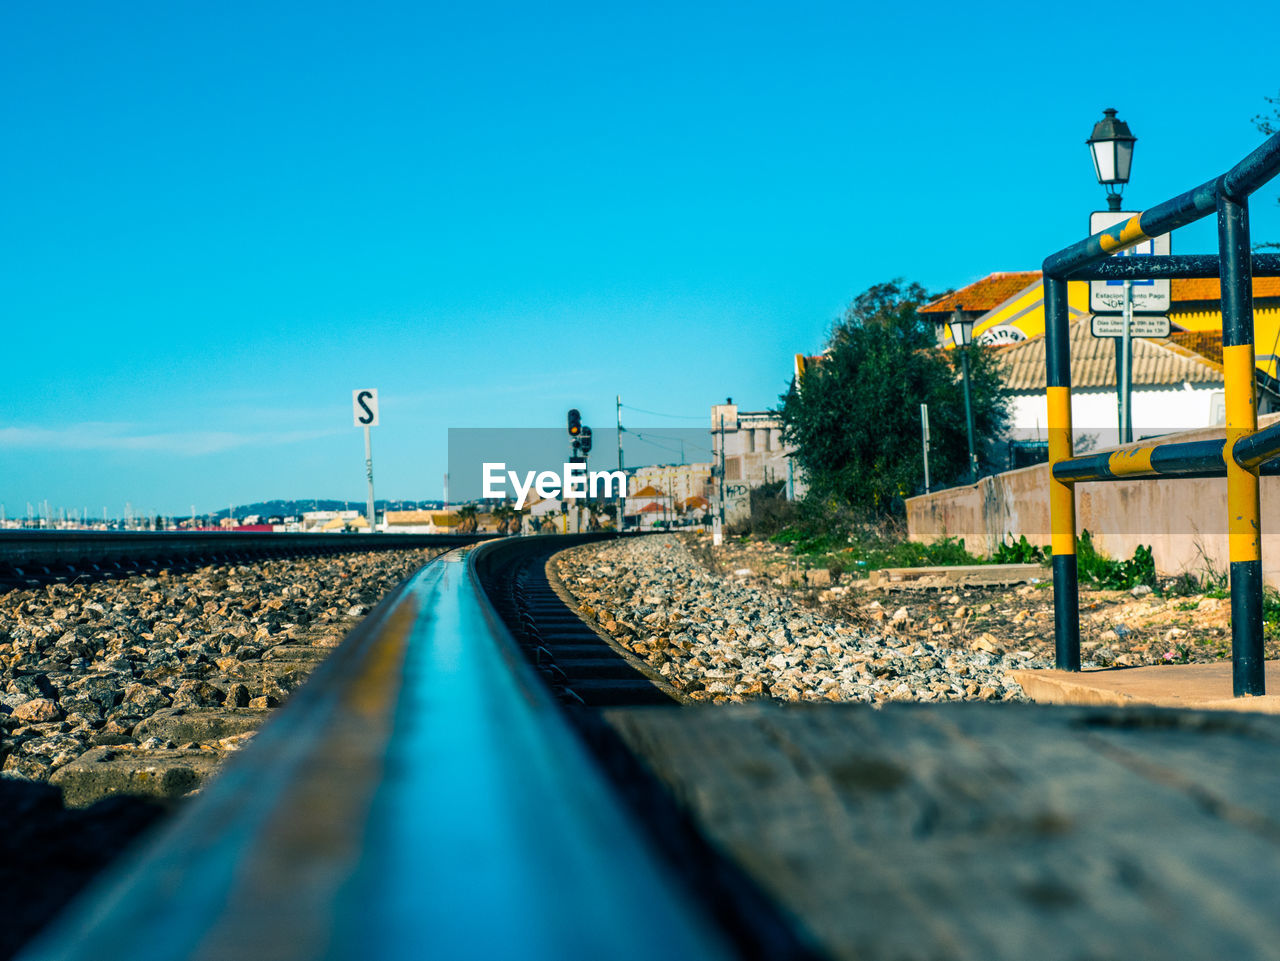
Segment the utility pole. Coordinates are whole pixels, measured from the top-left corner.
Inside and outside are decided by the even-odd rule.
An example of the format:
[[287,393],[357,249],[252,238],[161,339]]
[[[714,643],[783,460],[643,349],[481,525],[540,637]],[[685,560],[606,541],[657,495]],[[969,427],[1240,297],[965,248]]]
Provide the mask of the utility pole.
[[[620,473],[624,470],[622,429],[621,418],[621,408],[620,395],[616,395],[616,410],[618,469]],[[627,484],[624,476],[621,493],[619,498],[617,520],[617,529],[620,534],[625,531],[625,521],[624,516]]]
[[713,520],[713,546],[720,546],[723,541],[723,531],[725,520],[725,488],[724,413],[722,409],[718,414],[717,439],[716,445],[718,456],[717,474],[718,478],[718,514]]
[[1123,283],[1122,315],[1123,321],[1121,344],[1121,386],[1120,402],[1120,441],[1123,445],[1133,441],[1132,430],[1131,396],[1132,378],[1132,347],[1131,326],[1133,313],[1132,292],[1132,281],[1127,279]]
[[925,493],[930,492],[929,455],[929,448],[930,436],[928,410],[927,404],[921,403],[920,408],[922,427],[923,460]]

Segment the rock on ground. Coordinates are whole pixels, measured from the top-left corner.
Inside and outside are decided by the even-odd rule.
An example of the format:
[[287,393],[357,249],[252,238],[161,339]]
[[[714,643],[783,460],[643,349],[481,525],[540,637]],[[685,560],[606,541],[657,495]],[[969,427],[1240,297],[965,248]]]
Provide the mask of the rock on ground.
[[648,663],[651,668],[692,699],[725,702],[753,699],[859,701],[1023,700],[1021,689],[1005,672],[1011,667],[1042,666],[1033,658],[978,649],[955,648],[904,635],[893,624],[832,618],[804,607],[789,595],[747,582],[740,576],[714,574],[696,561],[677,536],[667,535],[581,546],[557,556],[554,569],[568,590],[577,598],[580,613]]
[[61,583],[0,594],[0,776],[58,783],[71,804],[84,805],[113,793],[142,793],[168,798],[191,792],[216,768],[217,762],[245,743],[270,709],[282,703],[368,609],[438,551],[421,549],[290,559],[76,584]]

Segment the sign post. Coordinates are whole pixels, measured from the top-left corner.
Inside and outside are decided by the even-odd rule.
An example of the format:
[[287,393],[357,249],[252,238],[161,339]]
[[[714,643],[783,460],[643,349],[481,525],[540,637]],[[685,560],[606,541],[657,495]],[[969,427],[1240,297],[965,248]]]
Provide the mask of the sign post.
[[926,403],[920,403],[920,410],[922,425],[923,462],[925,494],[930,493],[930,488],[929,459],[928,460],[930,437],[928,407]]
[[368,487],[367,517],[370,533],[376,532],[376,523],[370,428],[379,425],[377,389],[359,389],[353,391],[353,410],[355,426],[364,428],[365,464]]
[[[1116,360],[1119,437],[1121,443],[1132,442],[1131,384],[1132,378],[1132,336],[1168,336],[1168,319],[1164,317],[1164,334],[1134,332],[1134,314],[1167,314],[1171,306],[1171,282],[1167,279],[1090,281],[1090,311],[1095,321],[1103,319],[1097,315],[1119,314],[1119,330],[1109,336],[1116,337]],[[1165,256],[1171,253],[1170,235],[1166,233],[1144,241],[1117,254],[1117,256]],[[1138,216],[1138,212],[1108,211],[1091,212],[1089,229],[1091,235]],[[1096,322],[1092,330],[1094,336],[1100,336]]]

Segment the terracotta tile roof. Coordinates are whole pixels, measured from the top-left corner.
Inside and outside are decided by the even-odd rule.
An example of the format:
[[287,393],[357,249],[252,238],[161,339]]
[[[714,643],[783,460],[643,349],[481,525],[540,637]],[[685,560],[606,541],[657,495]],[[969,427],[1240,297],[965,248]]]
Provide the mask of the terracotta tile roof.
[[638,490],[629,496],[633,498],[652,497],[663,496],[660,491],[650,484]]
[[1220,331],[1177,331],[1172,333],[1170,338],[1173,342],[1202,356],[1219,365],[1223,364],[1223,356],[1222,337]]
[[[1041,277],[1040,271],[994,273],[979,281],[936,300],[921,308],[919,313],[935,313],[949,311],[960,305],[966,310],[985,311],[996,308]],[[1174,302],[1201,301],[1216,302],[1221,300],[1219,279],[1176,279],[1171,282],[1171,297]],[[1280,277],[1260,277],[1253,280],[1254,298],[1280,298]]]
[[[1170,340],[1135,337],[1133,341],[1133,385],[1138,386],[1176,385],[1185,382],[1196,384],[1222,383],[1222,368],[1195,351]],[[1094,338],[1090,332],[1089,322],[1086,318],[1072,325],[1070,343],[1073,388],[1115,387],[1115,353],[1112,338]],[[1027,341],[1006,348],[997,355],[1006,373],[1005,385],[1011,391],[1044,391],[1046,384],[1044,336],[1039,335]]]
[[[1171,295],[1173,301],[1219,301],[1221,297],[1220,281],[1214,277],[1209,279],[1176,279],[1172,281]],[[1280,297],[1280,278],[1272,277],[1260,278],[1253,279],[1253,293],[1255,298],[1271,298]]]
[[987,311],[995,308],[1041,278],[1041,271],[996,272],[976,282],[944,296],[919,309],[920,313],[950,312],[958,305],[967,311]]

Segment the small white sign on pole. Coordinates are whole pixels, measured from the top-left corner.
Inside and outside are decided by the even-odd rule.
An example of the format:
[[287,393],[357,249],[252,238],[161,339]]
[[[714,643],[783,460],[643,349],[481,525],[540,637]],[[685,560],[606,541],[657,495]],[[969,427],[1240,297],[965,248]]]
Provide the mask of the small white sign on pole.
[[[1171,332],[1171,325],[1168,316],[1134,316],[1131,322],[1130,337],[1155,338],[1168,338]],[[1091,317],[1091,332],[1094,337],[1123,337],[1123,317],[1119,315],[1101,315]]]
[[[1130,282],[1132,289],[1132,311],[1136,314],[1167,314],[1171,308],[1171,283],[1169,279],[1135,279]],[[1090,280],[1090,314],[1123,312],[1124,280]],[[1167,233],[1135,245],[1112,256],[1165,256],[1171,253],[1171,235]],[[1138,215],[1138,212],[1107,211],[1094,211],[1090,217],[1089,231],[1092,235]]]
[[354,426],[361,427],[378,426],[378,391],[374,389],[359,389],[353,391],[353,404]]

